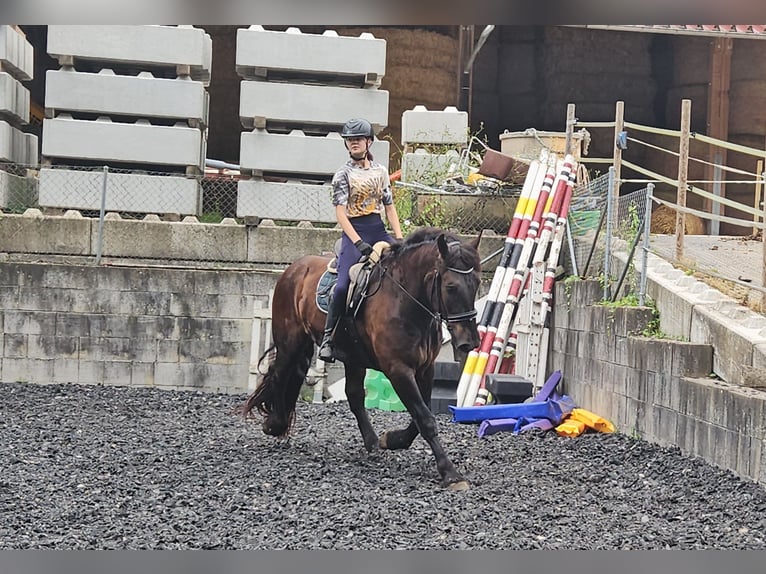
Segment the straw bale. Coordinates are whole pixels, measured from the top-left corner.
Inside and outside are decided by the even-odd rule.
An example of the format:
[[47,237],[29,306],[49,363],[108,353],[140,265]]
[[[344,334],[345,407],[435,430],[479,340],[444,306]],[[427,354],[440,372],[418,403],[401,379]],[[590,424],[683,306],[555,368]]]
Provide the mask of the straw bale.
[[729,131],[733,133],[766,134],[766,78],[756,80],[742,80],[732,81],[729,94]]
[[684,86],[698,84],[706,84],[709,80],[710,52],[710,39],[687,36],[673,36],[671,42],[673,57],[673,86]]
[[442,109],[448,105],[455,105],[455,100],[457,96],[457,77],[454,70],[442,70],[412,66],[392,66],[388,69],[380,88],[388,90],[390,95],[405,99],[420,100],[423,105],[436,107],[428,109]]
[[731,63],[731,77],[732,83],[741,80],[759,80],[766,77],[766,43],[764,42],[740,39],[734,41]]
[[[675,234],[676,224],[676,210],[664,205],[659,205],[652,213],[650,231],[656,234]],[[705,225],[703,220],[697,216],[690,214],[686,214],[684,227],[686,235],[701,235],[705,234]]]

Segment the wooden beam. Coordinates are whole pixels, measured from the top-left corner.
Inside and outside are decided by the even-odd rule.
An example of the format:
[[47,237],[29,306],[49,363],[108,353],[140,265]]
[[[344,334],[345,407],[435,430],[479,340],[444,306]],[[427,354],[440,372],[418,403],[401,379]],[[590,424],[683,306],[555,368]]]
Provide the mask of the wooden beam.
[[[679,157],[678,174],[677,203],[681,208],[686,207],[689,143],[691,116],[691,100],[687,99],[683,99],[681,113],[681,133],[679,145]],[[676,251],[675,260],[681,262],[684,258],[685,214],[682,210],[677,210],[676,217]]]
[[[729,112],[729,95],[731,71],[731,60],[733,49],[733,38],[714,38],[710,43],[710,80],[708,87],[707,136],[723,140],[728,140]],[[726,176],[724,170],[717,170],[711,165],[707,165],[705,179],[711,181],[720,179],[721,183],[709,184],[709,191],[714,192],[722,197],[726,196],[724,180]],[[727,157],[727,149],[714,146],[710,146],[708,160],[711,164],[726,165]],[[707,199],[703,201],[703,211],[713,213],[720,207],[713,204],[711,200]],[[718,234],[718,226],[716,220],[711,220],[711,234]]]

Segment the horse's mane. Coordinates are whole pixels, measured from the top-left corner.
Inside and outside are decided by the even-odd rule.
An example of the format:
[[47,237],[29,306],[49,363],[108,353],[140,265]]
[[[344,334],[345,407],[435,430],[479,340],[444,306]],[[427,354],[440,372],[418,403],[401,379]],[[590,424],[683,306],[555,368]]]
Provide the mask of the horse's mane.
[[465,268],[474,267],[478,267],[479,263],[478,254],[472,252],[473,250],[463,249],[461,240],[459,236],[453,232],[443,229],[435,227],[422,227],[413,232],[406,237],[404,241],[394,244],[388,252],[388,256],[396,258],[425,244],[433,244],[440,235],[444,235],[448,244],[456,242],[461,244],[461,248],[455,254],[457,259],[465,264]]

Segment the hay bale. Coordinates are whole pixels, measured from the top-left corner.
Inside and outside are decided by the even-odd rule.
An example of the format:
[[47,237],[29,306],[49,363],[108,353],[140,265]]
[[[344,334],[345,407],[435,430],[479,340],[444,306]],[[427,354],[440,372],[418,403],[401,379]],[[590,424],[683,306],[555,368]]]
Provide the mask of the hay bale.
[[651,78],[630,74],[578,73],[566,72],[552,75],[546,75],[545,86],[546,93],[554,97],[558,95],[565,95],[571,102],[604,103],[610,104],[614,113],[614,107],[615,101],[620,100],[643,106],[652,106],[657,91],[656,84]]
[[681,105],[682,99],[690,99],[692,103],[691,108],[691,127],[692,131],[707,132],[707,115],[708,87],[706,83],[698,85],[688,85],[671,88],[667,91],[665,107],[666,122],[666,126],[672,129],[680,129]]
[[766,43],[740,39],[734,41],[731,63],[731,79],[733,83],[740,80],[760,80],[766,77]]
[[[762,79],[755,80],[732,80],[729,95],[730,99],[729,106],[729,133],[766,135],[766,80]],[[757,147],[763,149],[763,139]]]
[[[656,234],[675,234],[676,224],[676,217],[677,211],[665,205],[661,205],[652,212],[650,231]],[[697,216],[690,214],[686,214],[685,219],[685,234],[690,235],[701,235],[705,234],[705,225],[703,220]]]
[[677,87],[691,85],[706,84],[709,80],[710,54],[710,38],[685,36],[673,36],[671,40],[673,59],[673,85]]

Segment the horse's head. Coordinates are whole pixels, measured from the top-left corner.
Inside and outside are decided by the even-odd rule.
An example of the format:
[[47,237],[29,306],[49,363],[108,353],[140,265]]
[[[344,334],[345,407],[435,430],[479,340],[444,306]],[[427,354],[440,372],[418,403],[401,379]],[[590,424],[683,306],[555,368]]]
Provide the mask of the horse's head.
[[476,321],[475,301],[480,281],[481,265],[478,249],[481,238],[481,234],[473,241],[463,242],[451,234],[442,233],[437,238],[437,243],[439,255],[437,269],[440,278],[439,285],[439,312],[449,331],[455,360],[462,364],[469,352],[480,344]]

